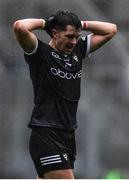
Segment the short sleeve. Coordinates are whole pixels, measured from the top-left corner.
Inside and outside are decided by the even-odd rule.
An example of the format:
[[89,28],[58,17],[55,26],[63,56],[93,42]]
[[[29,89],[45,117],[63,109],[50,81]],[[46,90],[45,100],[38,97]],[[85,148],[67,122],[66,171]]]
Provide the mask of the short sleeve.
[[80,53],[82,57],[83,58],[84,58],[89,55],[90,51],[91,43],[91,38],[92,34],[90,34],[86,36],[82,36],[79,40],[77,44],[77,49]]
[[38,39],[36,39],[36,45],[33,51],[29,53],[24,51],[24,54],[30,56],[36,53],[38,48]]
[[38,39],[37,38],[37,43],[35,44],[37,44],[34,50],[32,51],[34,52],[28,53],[24,52],[24,56],[25,60],[27,63],[27,64],[31,65],[32,64],[36,65],[37,63],[37,65],[41,63],[42,59],[42,58],[46,53],[46,47],[45,43],[44,43]]

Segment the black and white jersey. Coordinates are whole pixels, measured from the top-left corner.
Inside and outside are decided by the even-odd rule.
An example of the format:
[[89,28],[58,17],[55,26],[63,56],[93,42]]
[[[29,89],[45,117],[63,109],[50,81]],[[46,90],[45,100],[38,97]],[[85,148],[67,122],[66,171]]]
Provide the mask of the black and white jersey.
[[86,55],[88,55],[90,48],[90,35],[80,38],[77,43],[71,54],[67,55],[62,54],[54,49],[50,45],[46,44],[39,40],[38,39],[36,51],[31,54],[24,53],[25,59],[29,66],[30,74],[34,90],[34,107],[30,123],[29,122],[29,127],[33,127],[38,126],[58,128],[62,129],[73,130],[77,127],[76,118],[77,107],[80,96],[80,85],[82,73],[82,61]]

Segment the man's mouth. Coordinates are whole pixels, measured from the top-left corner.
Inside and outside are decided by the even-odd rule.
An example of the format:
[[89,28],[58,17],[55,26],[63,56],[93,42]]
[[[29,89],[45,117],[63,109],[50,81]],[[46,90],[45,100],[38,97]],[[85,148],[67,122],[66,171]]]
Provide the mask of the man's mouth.
[[66,48],[70,50],[71,50],[75,47],[71,45],[67,45]]

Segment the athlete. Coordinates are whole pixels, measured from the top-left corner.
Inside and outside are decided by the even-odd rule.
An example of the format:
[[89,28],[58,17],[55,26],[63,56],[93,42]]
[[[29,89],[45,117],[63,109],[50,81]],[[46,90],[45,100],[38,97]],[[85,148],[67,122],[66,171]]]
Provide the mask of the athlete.
[[[75,130],[77,128],[76,115],[78,103],[80,96],[80,85],[82,73],[82,60],[91,53],[99,48],[112,38],[117,33],[117,28],[115,24],[97,21],[80,21],[78,17],[74,13],[66,11],[58,11],[47,19],[28,19],[18,20],[15,22],[13,27],[17,40],[24,51],[24,56],[29,68],[34,91],[34,107],[30,121],[28,126],[32,129],[30,140],[30,153],[39,177],[39,178],[54,179],[74,179],[74,175],[73,170],[76,153]],[[34,30],[45,30],[50,36],[50,40],[49,44],[41,41],[34,32]],[[84,36],[81,35],[82,31],[89,31],[89,34]]]

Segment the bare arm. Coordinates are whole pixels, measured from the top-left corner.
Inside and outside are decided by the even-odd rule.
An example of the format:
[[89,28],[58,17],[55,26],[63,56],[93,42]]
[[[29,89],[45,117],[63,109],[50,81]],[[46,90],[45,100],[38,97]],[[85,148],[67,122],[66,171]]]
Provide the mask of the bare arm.
[[93,35],[91,37],[91,48],[90,52],[97,50],[99,48],[112,38],[117,32],[117,26],[114,24],[105,22],[95,21],[82,21],[83,26],[83,30],[85,30],[90,31]]
[[24,51],[29,53],[33,51],[34,50],[36,46],[36,42],[37,40],[36,35],[31,31],[39,29],[43,29],[45,25],[45,20],[41,19],[22,19],[24,20],[19,20],[14,23],[13,28],[14,31],[16,36],[17,40],[22,48],[24,49]]

